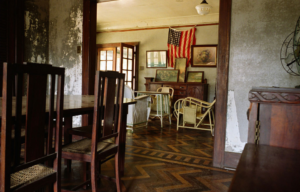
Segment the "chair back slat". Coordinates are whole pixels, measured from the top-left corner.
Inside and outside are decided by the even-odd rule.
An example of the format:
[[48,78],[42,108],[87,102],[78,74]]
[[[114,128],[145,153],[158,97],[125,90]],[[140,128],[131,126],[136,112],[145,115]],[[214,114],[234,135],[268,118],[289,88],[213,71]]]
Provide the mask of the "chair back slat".
[[[44,128],[46,123],[45,119],[45,115],[40,114],[45,114],[46,110],[46,94],[47,76],[43,75],[29,74],[27,84],[27,109],[26,114],[25,133],[26,137],[25,138],[25,148],[30,150],[26,150],[25,155],[25,163],[41,157],[44,155],[44,149],[36,144],[44,144],[44,139],[43,135],[46,133]],[[21,105],[17,107],[22,107]]]
[[103,136],[106,136],[112,134],[113,129],[114,117],[115,96],[116,84],[116,78],[112,77],[105,77],[104,95],[106,96],[104,97],[105,103],[104,112],[103,131]]

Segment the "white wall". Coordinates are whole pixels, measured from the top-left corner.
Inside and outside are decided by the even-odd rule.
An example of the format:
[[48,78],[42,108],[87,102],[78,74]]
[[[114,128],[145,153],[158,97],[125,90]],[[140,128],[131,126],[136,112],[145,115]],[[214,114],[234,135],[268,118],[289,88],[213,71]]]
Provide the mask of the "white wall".
[[[154,30],[146,30],[123,32],[119,32],[97,33],[97,44],[113,43],[126,42],[140,42],[139,57],[139,66],[144,66],[144,70],[139,70],[139,85],[138,90],[146,90],[144,85],[145,81],[144,77],[155,77],[156,70],[157,68],[150,69],[146,67],[146,50],[167,50],[168,29],[156,29]],[[213,25],[211,26],[201,26],[197,27],[196,34],[196,44],[218,44],[218,25]],[[208,94],[209,101],[212,101],[215,95],[216,69],[217,68],[202,68],[188,67],[187,71],[204,71],[204,76],[207,80],[209,85],[209,96]],[[190,28],[178,28],[178,30],[186,30]]]
[[252,86],[268,86],[293,87],[300,84],[300,78],[292,76],[285,72],[281,66],[280,57],[280,51],[282,44],[287,36],[295,30],[295,26],[299,16],[300,5],[299,1],[293,0],[288,0],[284,1],[280,0],[232,0],[232,15],[229,72],[229,86],[228,101],[227,120],[226,143],[225,151],[236,152],[241,152],[247,140],[248,128],[248,122],[246,116],[246,112],[249,106],[248,93]]

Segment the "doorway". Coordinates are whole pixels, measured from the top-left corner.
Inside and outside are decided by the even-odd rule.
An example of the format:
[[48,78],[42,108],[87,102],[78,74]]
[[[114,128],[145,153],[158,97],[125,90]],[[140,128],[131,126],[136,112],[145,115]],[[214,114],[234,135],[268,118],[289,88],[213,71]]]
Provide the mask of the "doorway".
[[[223,168],[233,163],[233,165],[236,163],[239,157],[237,154],[227,153],[225,151],[226,124],[227,108],[228,80],[229,63],[230,45],[231,12],[232,0],[222,1],[220,0],[219,22],[218,49],[217,87],[216,92],[217,103],[216,104],[216,122],[214,144],[214,149],[213,166]],[[95,19],[97,12],[93,10],[93,14],[89,14],[89,17],[84,18],[83,23],[84,26],[88,26],[92,29],[90,34],[83,37],[83,42],[87,41],[90,43],[86,43],[86,49],[88,50],[95,41],[96,33],[96,22],[90,22],[89,18]],[[96,9],[97,3],[93,1],[89,1],[91,6],[85,6],[82,14],[88,13],[92,9]],[[88,60],[93,56],[91,55],[88,57],[83,58],[83,68],[87,68],[87,66],[93,66]],[[83,76],[87,76],[92,73],[95,68],[91,67],[87,71],[83,70]],[[90,87],[88,82],[93,82],[93,80],[87,78],[83,78],[82,84]],[[136,74],[135,78],[135,88],[138,88],[137,84],[138,74]],[[85,48],[85,45],[83,45],[83,53]],[[92,90],[86,93],[91,94]],[[93,53],[96,54],[96,51]],[[137,56],[138,59],[138,53]]]

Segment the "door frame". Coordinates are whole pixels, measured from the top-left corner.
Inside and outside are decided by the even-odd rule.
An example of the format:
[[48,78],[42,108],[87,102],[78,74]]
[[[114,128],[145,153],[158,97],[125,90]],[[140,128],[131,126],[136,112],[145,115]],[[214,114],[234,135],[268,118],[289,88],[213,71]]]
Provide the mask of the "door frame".
[[[217,100],[216,105],[216,120],[214,144],[213,166],[223,168],[225,164],[225,146],[227,114],[227,106],[228,84],[229,61],[230,49],[230,41],[231,19],[231,12],[232,0],[220,0],[219,26],[218,45],[218,52],[217,83],[216,96]],[[83,94],[93,94],[93,85],[96,61],[96,28],[97,2],[93,0],[84,0],[83,15],[84,15],[83,22],[83,32],[87,31],[83,35],[83,50],[82,67],[82,86]],[[232,156],[231,156],[227,163],[233,162]],[[236,159],[238,156],[233,155]],[[88,51],[93,50],[95,51]]]
[[228,159],[225,165],[225,150],[226,134],[227,112],[228,81],[229,64],[230,48],[230,42],[231,20],[231,14],[232,0],[220,0],[219,25],[218,50],[217,78],[216,99],[217,99],[216,106],[216,119],[215,130],[214,147],[213,162],[213,166],[223,168],[232,161],[235,159]]

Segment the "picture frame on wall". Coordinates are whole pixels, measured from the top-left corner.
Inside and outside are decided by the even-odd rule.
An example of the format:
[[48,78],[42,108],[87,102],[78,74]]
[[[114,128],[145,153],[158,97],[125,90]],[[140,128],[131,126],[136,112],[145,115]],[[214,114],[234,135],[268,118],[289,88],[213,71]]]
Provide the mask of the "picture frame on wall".
[[213,45],[192,45],[191,60],[191,66],[194,67],[217,67],[217,45],[215,44]]
[[146,67],[149,68],[167,68],[167,50],[154,50],[150,51],[146,51]]
[[187,76],[187,82],[191,82],[204,83],[204,71],[188,71]]
[[158,82],[163,82],[161,81],[168,82],[178,82],[179,72],[179,70],[165,69],[157,69],[156,72],[156,76],[155,81]]
[[179,71],[178,83],[179,82],[185,82],[186,76],[186,68],[187,58],[176,58],[175,60],[175,64],[174,69],[178,69]]

